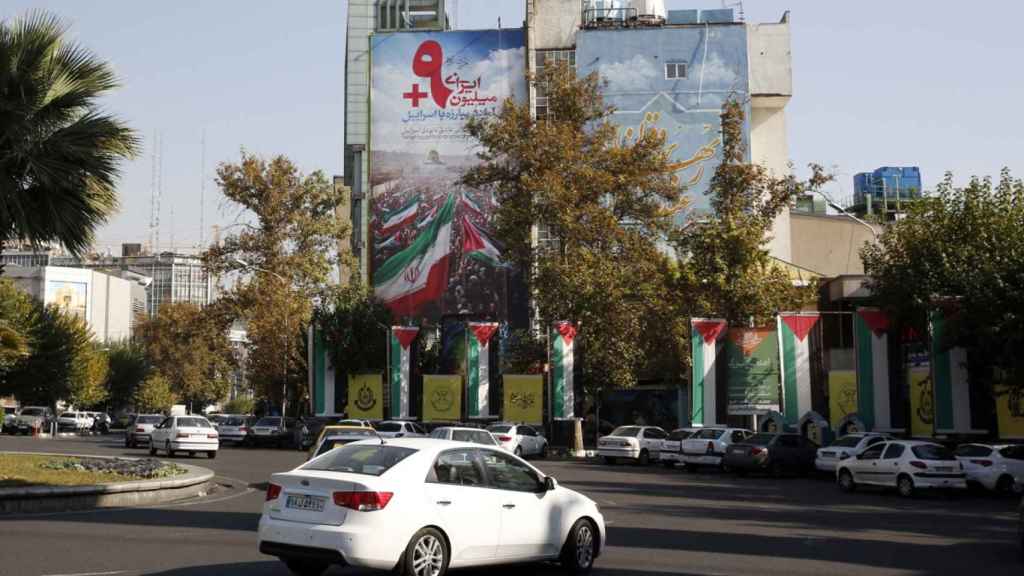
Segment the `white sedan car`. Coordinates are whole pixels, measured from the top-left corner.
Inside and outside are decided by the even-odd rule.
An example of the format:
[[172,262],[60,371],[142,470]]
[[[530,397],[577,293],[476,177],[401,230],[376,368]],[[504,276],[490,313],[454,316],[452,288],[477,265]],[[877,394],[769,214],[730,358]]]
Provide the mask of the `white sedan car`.
[[381,437],[389,438],[412,437],[427,437],[427,432],[420,425],[414,422],[393,420],[395,421],[386,421],[377,423],[374,428]]
[[695,471],[701,466],[722,467],[722,461],[726,452],[731,445],[741,443],[755,434],[750,430],[737,428],[710,426],[698,430],[688,438],[681,441],[681,460],[688,471]]
[[967,489],[966,475],[961,464],[948,449],[941,445],[922,441],[888,441],[868,448],[856,456],[842,461],[837,470],[837,481],[842,490],[850,492],[860,485],[870,485],[897,489],[901,496],[910,497],[918,490],[936,488]]
[[958,447],[954,453],[958,461],[962,464],[967,475],[967,480],[981,485],[989,490],[1003,493],[1020,492],[1024,485],[1024,446],[1018,445],[965,444]]
[[498,446],[497,442],[493,436],[485,430],[476,428],[447,426],[434,429],[431,433],[430,437],[435,439],[474,443],[489,446]]
[[169,457],[173,457],[178,451],[188,452],[189,456],[194,456],[198,452],[205,452],[210,459],[215,458],[219,447],[219,434],[205,417],[197,416],[173,416],[167,418],[152,430],[150,437],[150,455],[156,455],[158,449],[164,450]]
[[614,464],[620,459],[629,459],[634,460],[641,465],[646,465],[652,460],[657,460],[660,455],[661,442],[669,436],[661,427],[647,426],[620,426],[607,436],[599,438],[598,445],[598,454],[608,464]]
[[678,428],[669,433],[667,438],[661,441],[659,460],[668,468],[674,467],[676,463],[682,463],[682,451],[683,441],[689,438],[699,430],[698,428]]
[[370,440],[339,447],[289,472],[271,475],[259,527],[259,551],[279,558],[298,576],[320,576],[332,563],[390,571],[407,576],[443,576],[450,568],[557,560],[572,574],[588,573],[605,544],[605,523],[597,506],[591,499],[564,487],[523,460],[497,447],[432,439]]
[[890,439],[888,435],[882,433],[869,432],[865,433],[852,433],[838,439],[826,447],[818,448],[814,465],[818,471],[830,474],[835,474],[839,462],[858,454],[870,446],[884,442]]
[[488,427],[487,431],[492,435],[501,447],[521,457],[536,455],[546,458],[548,450],[548,442],[546,438],[531,426],[523,424],[495,424]]

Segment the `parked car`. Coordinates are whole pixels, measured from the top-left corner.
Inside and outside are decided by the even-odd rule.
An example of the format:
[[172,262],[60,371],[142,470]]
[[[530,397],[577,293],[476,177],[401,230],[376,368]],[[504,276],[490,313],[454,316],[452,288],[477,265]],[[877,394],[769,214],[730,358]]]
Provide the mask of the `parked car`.
[[140,444],[144,444],[148,445],[150,443],[152,430],[163,421],[165,417],[159,414],[138,414],[130,416],[125,429],[125,447],[130,448],[135,448]]
[[683,441],[689,438],[700,429],[695,428],[681,428],[673,430],[669,433],[666,439],[662,440],[659,455],[659,459],[665,466],[670,468],[674,467],[676,463],[682,463],[682,446]]
[[218,432],[221,443],[230,442],[237,444],[245,442],[248,436],[249,429],[257,420],[254,416],[236,415],[232,415],[222,419],[220,425],[215,426]]
[[321,455],[331,450],[355,442],[375,438],[380,438],[372,430],[365,428],[353,427],[349,427],[344,432],[333,432],[322,438],[310,453],[308,460],[312,459]]
[[352,426],[370,428],[374,427],[372,423],[368,420],[354,419],[344,419],[337,422],[337,425],[346,426]]
[[886,441],[891,438],[886,434],[873,432],[866,432],[862,433],[852,433],[839,438],[826,447],[818,448],[815,460],[815,468],[819,471],[834,475],[839,462],[860,453],[866,448]]
[[488,426],[487,430],[497,441],[499,446],[521,457],[526,457],[532,455],[538,455],[546,458],[548,450],[548,441],[538,430],[531,426],[523,424],[497,424]]
[[94,421],[86,412],[65,412],[60,414],[57,418],[58,431],[63,432],[77,432],[86,431],[91,429]]
[[35,430],[45,430],[53,419],[53,414],[49,407],[33,406],[29,406],[21,409],[14,421],[15,434],[30,434]]
[[259,446],[274,445],[278,447],[284,447],[293,443],[293,430],[296,425],[296,418],[283,418],[278,416],[262,417],[249,428],[249,433],[245,442],[251,445]]
[[318,446],[327,436],[334,435],[339,435],[351,432],[365,433],[369,434],[373,437],[380,438],[374,429],[361,426],[353,426],[332,424],[323,427],[309,451],[310,456],[314,452],[313,447]]
[[752,431],[745,429],[720,426],[712,426],[702,428],[686,439],[682,441],[682,455],[681,459],[687,471],[694,471],[702,466],[722,467],[722,460],[730,445],[746,440],[754,435]]
[[621,459],[634,460],[641,465],[647,465],[650,461],[659,459],[662,440],[667,439],[668,435],[661,427],[646,426],[620,426],[607,435],[598,439],[598,455],[603,458],[606,464],[614,464]]
[[0,433],[14,433],[15,430],[14,423],[17,416],[17,408],[5,406],[2,413],[2,420],[0,420]]
[[431,434],[431,438],[478,444],[488,446],[498,446],[497,442],[491,434],[485,430],[476,428],[464,427],[456,427],[451,426],[436,428]]
[[373,428],[383,437],[388,438],[411,437],[424,437],[428,436],[427,431],[417,423],[406,421],[383,421],[376,424]]
[[169,457],[174,457],[177,451],[188,452],[189,456],[194,457],[197,452],[205,452],[210,459],[215,458],[219,447],[219,434],[205,417],[193,415],[194,416],[172,416],[166,418],[151,431],[150,454],[156,456],[158,449],[164,450]]
[[1017,492],[1024,487],[1024,445],[963,444],[954,451],[955,458],[962,464],[968,483],[975,483],[989,490],[1006,494]]
[[966,489],[966,475],[961,464],[949,449],[941,445],[923,441],[889,441],[868,448],[856,456],[842,461],[837,470],[837,482],[842,490],[850,492],[862,485],[896,488],[901,496],[910,497],[918,490],[937,488]]
[[372,441],[354,443],[327,453],[291,471],[271,475],[258,531],[260,552],[280,558],[296,575],[318,576],[333,564],[392,571],[405,576],[444,576],[449,570],[472,566],[558,560],[570,574],[588,573],[604,548],[606,533],[603,517],[594,501],[567,488],[521,459],[497,447],[404,437],[383,443]]
[[112,419],[108,414],[100,412],[88,412],[93,418],[92,431],[103,434],[107,434],[112,426]]
[[316,444],[319,438],[320,432],[325,426],[332,425],[337,419],[329,417],[306,416],[298,419],[292,431],[293,438],[291,443],[300,451],[308,450]]
[[808,474],[813,470],[817,446],[802,435],[791,433],[759,433],[740,442],[731,444],[727,449],[722,461],[724,469],[734,471],[741,475],[753,471],[769,471],[775,476],[781,476],[786,473]]

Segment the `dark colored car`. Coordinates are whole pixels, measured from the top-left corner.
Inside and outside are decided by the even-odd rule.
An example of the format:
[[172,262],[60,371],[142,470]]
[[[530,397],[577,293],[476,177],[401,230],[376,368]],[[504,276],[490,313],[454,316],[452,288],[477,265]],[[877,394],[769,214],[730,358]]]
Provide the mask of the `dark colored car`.
[[274,445],[280,448],[291,446],[294,441],[294,430],[297,420],[293,418],[283,418],[276,415],[259,419],[256,423],[249,427],[246,443],[258,446]]
[[312,417],[308,416],[299,419],[293,430],[293,444],[298,450],[303,451],[307,450],[312,447],[319,437],[322,429],[328,425],[335,424],[338,419],[329,417]]
[[801,435],[788,433],[779,434],[759,433],[737,444],[732,444],[727,450],[723,460],[724,467],[741,475],[750,472],[768,471],[777,476],[790,472],[806,474],[813,470],[817,446]]

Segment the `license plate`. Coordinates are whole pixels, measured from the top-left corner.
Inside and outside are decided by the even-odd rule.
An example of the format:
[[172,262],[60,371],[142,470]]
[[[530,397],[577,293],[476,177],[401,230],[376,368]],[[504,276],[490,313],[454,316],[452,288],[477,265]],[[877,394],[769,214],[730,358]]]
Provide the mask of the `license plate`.
[[193,434],[192,433],[191,438],[196,439],[205,439],[207,435],[203,434]]
[[306,495],[292,495],[288,495],[286,503],[286,508],[318,512],[322,512],[325,504],[325,497]]

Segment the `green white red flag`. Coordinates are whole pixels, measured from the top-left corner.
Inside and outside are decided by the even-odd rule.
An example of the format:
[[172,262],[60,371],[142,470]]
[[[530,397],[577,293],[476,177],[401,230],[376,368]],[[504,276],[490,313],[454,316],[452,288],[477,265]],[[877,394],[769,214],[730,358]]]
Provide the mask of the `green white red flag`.
[[717,376],[717,367],[719,356],[722,356],[723,339],[727,332],[727,321],[720,319],[692,318],[691,324],[692,363],[691,418],[693,426],[707,426],[718,424],[717,388],[719,384]]
[[411,347],[419,331],[419,327],[393,326],[390,331],[390,358],[389,375],[390,407],[390,417],[394,419],[408,419],[410,414],[410,369]]
[[485,418],[491,415],[489,406],[490,380],[489,343],[498,326],[497,322],[469,322],[468,339],[467,400],[468,416],[472,418]]
[[556,419],[568,419],[574,417],[575,398],[574,393],[574,340],[577,333],[575,325],[567,320],[554,323],[551,334],[552,392],[552,417]]

